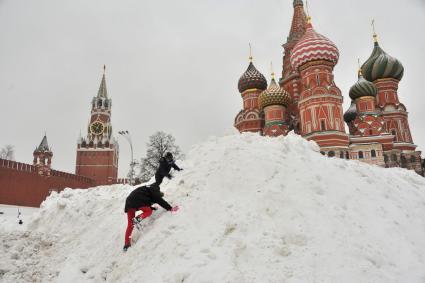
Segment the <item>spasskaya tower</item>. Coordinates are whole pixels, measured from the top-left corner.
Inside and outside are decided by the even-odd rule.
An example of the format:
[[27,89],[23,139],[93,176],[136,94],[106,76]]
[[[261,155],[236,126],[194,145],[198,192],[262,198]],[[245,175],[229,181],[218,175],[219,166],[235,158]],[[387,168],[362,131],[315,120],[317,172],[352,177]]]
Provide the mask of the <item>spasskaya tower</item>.
[[87,136],[78,138],[76,164],[76,174],[88,177],[96,181],[96,185],[105,185],[115,183],[117,179],[119,150],[118,143],[112,135],[111,114],[111,99],[108,98],[105,77],[105,65],[104,71],[100,86],[97,95],[92,99],[90,119],[87,129]]

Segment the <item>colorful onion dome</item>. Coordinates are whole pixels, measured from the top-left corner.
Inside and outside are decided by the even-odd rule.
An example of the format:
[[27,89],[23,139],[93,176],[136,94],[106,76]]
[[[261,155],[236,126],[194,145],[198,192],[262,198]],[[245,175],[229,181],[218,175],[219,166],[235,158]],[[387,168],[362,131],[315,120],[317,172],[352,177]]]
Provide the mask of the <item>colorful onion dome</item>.
[[239,80],[238,85],[239,92],[242,93],[247,90],[250,89],[256,89],[265,90],[267,87],[267,82],[265,78],[255,67],[251,61],[247,69],[242,75]]
[[369,96],[376,97],[377,93],[377,89],[375,85],[371,82],[366,80],[363,76],[361,70],[359,70],[358,79],[358,81],[350,88],[349,95],[352,100],[356,100],[357,98]]
[[357,116],[357,110],[356,105],[354,100],[352,100],[351,104],[347,111],[344,113],[343,117],[345,122],[348,123],[349,123],[354,120]]
[[259,99],[259,105],[261,109],[262,109],[267,106],[274,105],[282,105],[286,107],[290,104],[291,99],[289,93],[287,92],[278,85],[273,77],[268,88],[260,94]]
[[374,48],[372,53],[368,60],[363,64],[361,68],[365,79],[372,82],[378,79],[388,78],[392,78],[397,80],[401,80],[403,76],[404,72],[404,68],[399,60],[389,55],[380,47],[375,35],[374,34],[375,39]]
[[292,67],[296,70],[302,65],[312,61],[323,60],[331,62],[335,66],[338,61],[339,57],[339,53],[338,49],[334,43],[330,40],[324,36],[316,32],[313,28],[310,22],[307,25],[305,34],[304,35],[295,46],[293,49],[290,59]]

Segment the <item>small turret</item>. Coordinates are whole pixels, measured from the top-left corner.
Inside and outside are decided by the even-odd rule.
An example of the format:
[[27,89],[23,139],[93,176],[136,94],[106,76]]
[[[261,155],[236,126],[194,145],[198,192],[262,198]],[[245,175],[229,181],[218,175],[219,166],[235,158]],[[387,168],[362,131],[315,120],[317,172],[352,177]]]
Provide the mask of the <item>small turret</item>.
[[33,160],[33,164],[36,168],[37,172],[39,175],[50,176],[51,166],[51,160],[53,156],[53,154],[48,144],[46,134],[45,134],[39,146],[34,150],[33,155],[34,159]]

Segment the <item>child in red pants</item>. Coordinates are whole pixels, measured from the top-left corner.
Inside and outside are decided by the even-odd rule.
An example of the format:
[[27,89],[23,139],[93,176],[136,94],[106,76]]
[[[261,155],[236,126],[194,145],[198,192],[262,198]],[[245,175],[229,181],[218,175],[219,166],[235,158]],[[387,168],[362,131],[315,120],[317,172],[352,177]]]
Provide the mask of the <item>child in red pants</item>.
[[[168,211],[174,212],[178,210],[178,206],[171,207],[171,205],[163,199],[163,194],[160,190],[160,187],[155,183],[148,186],[142,186],[137,188],[127,197],[124,211],[127,213],[128,222],[125,234],[125,244],[123,250],[126,251],[131,245],[130,240],[132,232],[134,227],[134,223],[139,223],[143,219],[149,217],[152,213],[152,209],[151,205],[156,203]],[[140,210],[143,212],[139,216],[135,217],[136,211]]]

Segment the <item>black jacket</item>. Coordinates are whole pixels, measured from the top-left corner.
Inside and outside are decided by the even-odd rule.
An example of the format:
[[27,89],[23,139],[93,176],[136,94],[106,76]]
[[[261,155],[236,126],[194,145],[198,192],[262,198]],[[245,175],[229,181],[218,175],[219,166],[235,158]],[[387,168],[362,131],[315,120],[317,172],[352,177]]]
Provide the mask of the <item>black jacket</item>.
[[127,212],[129,208],[133,208],[137,209],[146,206],[150,206],[155,203],[159,204],[162,207],[167,210],[172,210],[170,204],[162,198],[163,194],[160,190],[159,186],[141,186],[132,191],[126,200],[125,207],[125,212]]
[[164,176],[164,177],[168,175],[171,169],[172,168],[178,171],[182,170],[173,162],[172,163],[168,163],[164,157],[162,157],[159,162],[159,166],[156,172],[156,175]]

